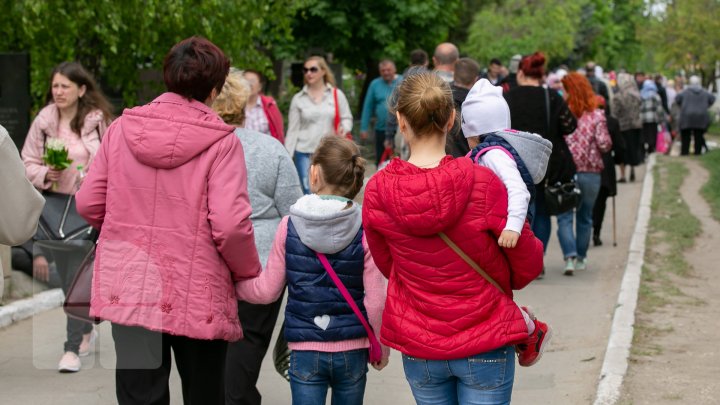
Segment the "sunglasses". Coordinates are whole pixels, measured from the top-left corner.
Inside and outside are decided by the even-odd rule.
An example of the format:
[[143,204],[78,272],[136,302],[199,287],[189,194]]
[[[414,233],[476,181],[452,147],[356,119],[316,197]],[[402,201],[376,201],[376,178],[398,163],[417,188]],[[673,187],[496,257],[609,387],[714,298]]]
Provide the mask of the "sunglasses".
[[318,67],[314,66],[309,68],[303,67],[303,69],[302,70],[304,74],[307,74],[309,72],[316,73],[320,70]]

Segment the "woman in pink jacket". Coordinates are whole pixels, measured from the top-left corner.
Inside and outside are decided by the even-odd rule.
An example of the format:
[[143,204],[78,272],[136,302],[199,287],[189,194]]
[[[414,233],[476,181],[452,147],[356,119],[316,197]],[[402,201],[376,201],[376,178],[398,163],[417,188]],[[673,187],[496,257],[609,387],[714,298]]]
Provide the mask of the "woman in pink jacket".
[[[28,178],[38,190],[48,193],[75,194],[84,169],[92,162],[100,145],[100,141],[112,118],[110,103],[104,97],[92,77],[78,62],[63,62],[52,71],[47,96],[47,104],[33,121],[22,150],[22,157]],[[30,241],[16,249],[15,262],[32,262],[33,274],[39,281],[49,282],[49,265],[47,257],[52,256],[61,279],[62,288],[66,292],[74,277],[76,265],[87,252],[87,246],[67,246],[64,250],[43,251]],[[68,317],[66,324],[67,338],[58,367],[60,372],[78,372],[82,366],[79,356],[87,356],[94,348],[94,334],[92,324]],[[61,171],[47,165],[43,159],[46,147],[55,143],[64,146],[68,152],[68,159],[72,160],[71,166]]]
[[222,88],[229,69],[229,61],[219,48],[204,38],[191,37],[175,45],[165,57],[163,71],[168,91],[147,105],[127,110],[110,127],[77,197],[78,211],[100,231],[92,289],[91,314],[111,322],[117,360],[116,389],[118,402],[122,404],[169,403],[168,379],[170,374],[172,349],[182,381],[185,404],[224,404],[224,365],[227,343],[242,338],[234,286],[238,281],[256,276],[261,269],[254,241],[244,156],[240,142],[233,132],[209,106]]

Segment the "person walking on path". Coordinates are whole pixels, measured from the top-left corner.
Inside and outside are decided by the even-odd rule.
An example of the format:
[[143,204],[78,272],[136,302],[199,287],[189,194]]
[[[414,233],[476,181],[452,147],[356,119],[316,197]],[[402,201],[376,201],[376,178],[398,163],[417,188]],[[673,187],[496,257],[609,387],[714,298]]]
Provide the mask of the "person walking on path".
[[446,82],[450,83],[454,81],[454,69],[459,57],[459,50],[454,44],[447,42],[439,44],[435,49],[432,60],[435,73]]
[[[227,124],[236,127],[235,132],[242,144],[248,173],[248,190],[252,211],[250,218],[253,222],[255,241],[261,263],[267,263],[271,245],[281,218],[289,214],[289,209],[302,195],[299,179],[291,158],[281,143],[263,134],[243,127],[247,101],[252,93],[252,87],[245,79],[247,72],[230,72],[221,92],[213,103],[213,108]],[[284,296],[282,292],[276,301],[264,305],[238,301],[238,313],[244,334],[244,339],[228,344],[225,372],[225,405],[250,404],[260,405],[262,396],[256,387],[263,359],[268,349]]]
[[[102,94],[91,75],[77,62],[63,62],[52,70],[47,97],[47,104],[33,121],[22,149],[22,156],[28,178],[40,191],[70,195],[75,194],[86,169],[94,160],[105,132],[112,118],[111,105]],[[94,350],[95,333],[91,323],[67,317],[66,327],[67,339],[64,345],[64,353],[58,365],[60,372],[78,372],[81,367],[80,356],[86,356]],[[77,270],[75,262],[86,252],[75,249],[70,252],[53,252],[33,248],[31,243],[26,246],[26,253],[32,257],[33,274],[41,281],[48,282],[50,273],[47,254],[54,258],[64,294],[70,286]],[[49,165],[42,158],[49,146],[58,142],[67,152],[67,157],[73,163],[63,171]]]
[[251,92],[247,102],[245,115],[246,119],[245,128],[269,135],[276,139],[283,145],[285,139],[283,119],[282,115],[278,108],[276,101],[272,97],[262,94],[262,90],[265,83],[264,77],[260,72],[253,70],[245,70],[243,74],[250,86]]
[[[393,159],[388,166],[371,178],[366,187],[363,220],[369,246],[378,268],[389,281],[381,334],[381,342],[402,352],[405,374],[417,404],[451,404],[468,403],[509,404],[514,379],[515,351],[512,345],[528,339],[527,324],[519,308],[512,300],[512,290],[522,288],[538,276],[542,268],[542,243],[533,236],[526,222],[515,249],[503,249],[497,244],[507,216],[507,194],[501,181],[490,171],[465,158],[454,158],[445,154],[446,137],[456,118],[450,87],[435,74],[423,73],[406,77],[398,88],[399,96],[396,108],[401,133],[409,142],[412,152],[409,161]],[[459,249],[475,262],[502,288],[502,292],[479,274],[458,254]],[[446,240],[451,241],[458,249],[454,252]]]
[[567,135],[571,134],[576,128],[576,119],[561,96],[556,91],[543,88],[541,82],[545,72],[545,58],[542,53],[538,52],[522,58],[517,75],[518,87],[504,94],[506,100],[510,109],[511,119],[513,129],[538,134],[552,142],[553,146],[552,152],[549,160],[547,172],[543,181],[536,185],[536,197],[533,209],[532,230],[542,242],[546,251],[551,233],[551,219],[545,208],[545,192],[546,184],[566,183],[572,179],[575,174],[576,169],[566,143]]
[[[557,215],[558,227],[557,232],[565,262],[564,274],[570,276],[577,270],[587,270],[587,255],[593,224],[593,209],[601,184],[601,173],[604,167],[602,154],[611,150],[612,143],[607,127],[604,111],[597,108],[597,104],[593,90],[588,80],[580,73],[572,72],[562,79],[568,106],[578,121],[577,129],[567,138],[567,143],[577,170],[576,179],[577,185],[581,192],[581,203],[576,209],[562,213]],[[573,232],[573,220],[576,224]]]
[[675,101],[680,107],[680,111],[679,128],[681,132],[681,155],[689,155],[690,141],[693,137],[695,155],[700,155],[705,144],[704,134],[707,130],[710,124],[710,116],[707,110],[715,103],[715,96],[700,87],[700,78],[697,76],[691,76],[689,82],[689,86],[683,91],[676,96]]
[[[363,403],[367,372],[369,337],[361,321],[338,289],[340,282],[346,287],[363,317],[368,319],[375,335],[379,333],[386,294],[385,282],[375,264],[368,248],[362,225],[361,207],[352,201],[363,186],[365,169],[365,163],[357,146],[349,140],[330,137],[322,140],[313,156],[310,172],[312,194],[302,197],[290,209],[290,215],[283,218],[277,232],[266,268],[258,278],[239,283],[237,287],[238,298],[256,303],[268,303],[277,299],[288,284],[288,300],[285,312],[285,337],[291,350],[289,374],[293,405],[324,405],[328,387],[332,389],[332,404],[358,405]],[[379,371],[388,364],[389,349],[383,346],[381,359],[371,364]],[[328,264],[338,274],[339,282],[329,276]]]
[[306,195],[310,192],[308,172],[310,164],[310,159],[321,139],[326,136],[337,136],[344,137],[352,130],[353,118],[346,97],[342,91],[336,87],[335,79],[324,58],[319,56],[312,56],[306,60],[303,66],[304,80],[305,84],[300,92],[294,95],[290,107],[285,147],[294,159],[303,190]]
[[239,340],[243,335],[238,316],[234,285],[243,279],[257,276],[261,268],[254,240],[243,148],[233,130],[209,107],[221,90],[229,70],[229,60],[217,46],[204,38],[191,37],[174,45],[164,58],[163,77],[168,91],[146,105],[126,110],[110,127],[77,197],[78,212],[100,232],[94,271],[90,315],[111,322],[117,362],[115,374],[117,401],[121,404],[170,404],[169,382],[173,356],[181,378],[184,404],[225,404],[224,373],[227,343]]
[[644,151],[646,156],[655,152],[658,132],[658,125],[662,124],[666,121],[665,116],[665,111],[662,105],[662,101],[658,93],[657,86],[653,80],[648,79],[643,82],[640,94],[642,99],[641,112],[641,116],[643,124],[642,129],[642,139],[645,145]]
[[386,133],[386,122],[388,114],[387,106],[388,98],[402,77],[396,73],[396,68],[393,61],[387,59],[380,61],[379,66],[380,77],[374,79],[370,84],[365,97],[361,119],[361,129],[360,136],[362,140],[368,139],[368,131],[371,119],[375,118],[374,134],[375,139],[376,166],[380,164],[380,160],[386,147],[391,146],[394,138],[394,133],[390,134]]
[[[470,58],[462,58],[456,63],[454,75],[455,80],[451,85],[454,105],[458,116],[462,113],[462,105],[470,90],[477,81],[479,76],[480,70],[479,64],[474,60]],[[461,157],[466,155],[470,150],[467,141],[464,136],[460,122],[456,122],[447,137],[448,141],[446,148],[446,153],[455,157]]]
[[643,157],[643,146],[641,131],[643,125],[641,115],[642,100],[634,78],[629,73],[620,73],[618,76],[618,92],[616,93],[612,107],[612,115],[617,118],[620,126],[621,134],[626,146],[624,156],[620,163],[620,176],[619,183],[624,183],[627,181],[626,172],[626,167],[630,166],[629,182],[635,181],[635,167],[642,163]]

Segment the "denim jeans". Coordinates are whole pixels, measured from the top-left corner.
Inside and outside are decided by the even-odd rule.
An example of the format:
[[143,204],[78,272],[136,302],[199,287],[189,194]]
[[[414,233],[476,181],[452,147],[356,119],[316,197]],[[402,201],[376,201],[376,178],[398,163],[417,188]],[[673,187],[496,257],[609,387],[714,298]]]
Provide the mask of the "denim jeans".
[[[564,258],[577,257],[581,259],[587,257],[587,252],[591,236],[593,224],[593,207],[598,195],[601,183],[601,173],[595,173],[583,172],[576,175],[578,188],[581,190],[582,196],[580,206],[574,211],[568,211],[557,216],[558,226],[557,234],[559,239]],[[573,235],[573,223],[574,217],[576,220],[576,236]]]
[[296,151],[294,154],[294,163],[300,179],[301,186],[303,190],[304,194],[310,194],[309,181],[309,171],[311,158],[312,154],[299,152]]
[[544,189],[540,189],[536,196],[534,205],[530,208],[533,214],[533,217],[531,225],[532,230],[535,235],[543,244],[544,252],[546,252],[551,232],[552,224],[550,216],[547,213],[545,206],[545,202]]
[[410,385],[415,400],[418,405],[435,405],[474,404],[491,405],[510,404],[511,397],[514,380],[515,358],[515,349],[511,346],[506,346],[492,351],[456,360],[427,360],[403,355],[403,365],[406,378]]
[[335,353],[314,351],[291,351],[289,374],[293,405],[310,405],[325,404],[328,387],[332,388],[332,405],[361,405],[363,401],[366,383],[368,349],[359,349]]

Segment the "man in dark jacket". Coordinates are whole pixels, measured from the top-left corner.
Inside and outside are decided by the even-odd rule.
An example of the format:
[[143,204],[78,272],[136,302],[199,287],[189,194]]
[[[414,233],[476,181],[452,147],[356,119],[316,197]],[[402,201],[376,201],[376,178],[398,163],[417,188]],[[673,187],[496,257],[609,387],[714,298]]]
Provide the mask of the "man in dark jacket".
[[[454,77],[454,81],[451,85],[453,99],[458,116],[460,116],[462,105],[470,90],[478,79],[480,68],[478,63],[474,60],[470,58],[462,58],[455,64]],[[457,120],[447,138],[446,149],[446,153],[456,157],[461,157],[466,155],[470,150],[467,142],[462,132],[461,126]]]
[[609,92],[606,84],[600,79],[596,77],[595,72],[596,66],[594,62],[588,62],[585,68],[586,72],[586,76],[592,87],[595,94],[602,96],[605,101],[604,105],[604,109],[607,114],[609,111]]

